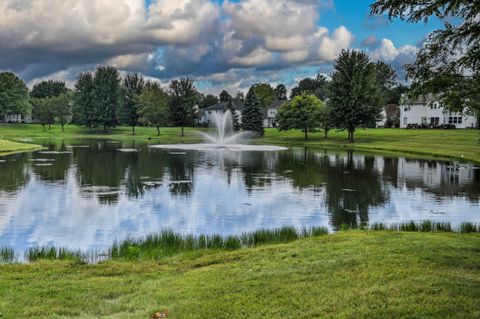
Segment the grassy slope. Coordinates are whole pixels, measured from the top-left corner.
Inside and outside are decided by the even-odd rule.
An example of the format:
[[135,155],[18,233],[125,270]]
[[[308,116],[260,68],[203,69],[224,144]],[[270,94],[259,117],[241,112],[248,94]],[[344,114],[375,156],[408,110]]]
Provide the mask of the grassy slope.
[[[280,144],[300,146],[333,147],[349,148],[370,151],[392,152],[444,158],[462,159],[480,162],[480,135],[478,130],[415,130],[393,129],[380,129],[358,130],[356,134],[356,143],[352,144],[346,140],[346,133],[333,131],[329,132],[329,138],[325,140],[322,133],[311,134],[309,141],[304,141],[302,133],[297,131],[279,132],[275,129],[267,129],[264,137],[255,141],[257,143],[263,143]],[[40,125],[0,125],[0,138],[11,140],[15,138],[103,138],[127,140],[146,140],[150,138],[157,143],[188,143],[199,142],[203,139],[193,131],[198,129],[187,128],[185,138],[179,136],[180,128],[163,128],[161,137],[157,136],[154,128],[136,128],[137,134],[132,137],[130,128],[122,127],[114,130],[107,135],[99,131],[91,132],[87,129],[74,126],[67,126],[66,131],[62,132],[58,126],[54,126],[51,130],[44,132]]]
[[20,151],[25,151],[39,149],[41,148],[41,146],[33,144],[19,143],[0,139],[0,155],[7,154]]
[[335,234],[302,240],[288,244],[267,246],[230,252],[220,251],[181,255],[165,259],[158,263],[144,261],[135,263],[110,261],[96,265],[85,265],[62,262],[40,262],[23,265],[0,265],[0,318],[147,318],[156,311],[169,309],[171,318],[398,318],[480,318],[480,235],[476,234],[378,232],[348,231]]

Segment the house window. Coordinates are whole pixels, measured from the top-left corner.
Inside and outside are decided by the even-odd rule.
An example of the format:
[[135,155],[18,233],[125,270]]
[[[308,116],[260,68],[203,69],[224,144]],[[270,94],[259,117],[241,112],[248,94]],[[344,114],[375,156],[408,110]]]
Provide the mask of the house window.
[[421,121],[423,125],[424,124],[427,124],[427,118],[426,117],[422,117]]
[[462,124],[462,117],[458,117],[458,124]]
[[407,125],[408,119],[409,118],[405,117],[403,119],[403,124],[406,125]]

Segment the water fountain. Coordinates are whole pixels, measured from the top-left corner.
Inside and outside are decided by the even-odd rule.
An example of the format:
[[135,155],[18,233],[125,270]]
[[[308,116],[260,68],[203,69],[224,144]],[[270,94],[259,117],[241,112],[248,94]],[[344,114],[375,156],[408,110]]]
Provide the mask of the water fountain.
[[185,144],[173,144],[151,145],[150,148],[192,150],[207,151],[221,151],[225,150],[230,151],[274,151],[285,150],[288,148],[269,145],[254,145],[241,143],[246,140],[251,133],[249,132],[234,133],[232,118],[230,110],[225,111],[227,112],[213,112],[213,122],[215,129],[214,133],[197,132],[209,143]]

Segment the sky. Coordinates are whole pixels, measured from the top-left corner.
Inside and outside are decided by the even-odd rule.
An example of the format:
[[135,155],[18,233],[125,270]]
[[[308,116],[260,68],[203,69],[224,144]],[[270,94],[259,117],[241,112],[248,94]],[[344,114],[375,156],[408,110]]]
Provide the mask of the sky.
[[147,78],[155,79],[166,85],[172,79],[184,76],[194,79],[201,92],[218,94],[224,88],[232,94],[248,88],[253,83],[268,82],[274,85],[282,83],[292,88],[301,78],[331,73],[334,61],[342,49],[361,49],[367,51],[373,60],[380,60],[390,64],[397,70],[400,80],[404,80],[403,64],[412,62],[429,33],[441,27],[442,22],[434,19],[426,23],[409,24],[398,20],[391,22],[384,16],[370,16],[369,6],[374,0],[105,0],[1,0],[0,5],[0,70],[16,72],[30,86],[42,80],[51,78],[64,81],[72,87],[78,72],[94,70],[97,65],[108,64],[116,67],[122,72],[139,72]]

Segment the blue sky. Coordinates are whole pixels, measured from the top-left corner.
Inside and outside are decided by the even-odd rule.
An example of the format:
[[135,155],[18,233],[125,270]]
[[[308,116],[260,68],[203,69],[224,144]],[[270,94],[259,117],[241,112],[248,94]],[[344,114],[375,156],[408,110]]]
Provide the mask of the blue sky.
[[385,16],[370,17],[369,6],[373,0],[344,1],[338,0],[95,0],[87,2],[72,0],[23,0],[20,6],[18,0],[5,0],[0,3],[0,19],[3,23],[0,35],[0,49],[3,54],[0,64],[0,70],[9,70],[17,73],[30,85],[46,78],[54,78],[66,81],[71,87],[78,72],[91,70],[100,64],[114,65],[124,72],[137,72],[166,84],[173,78],[187,76],[196,80],[201,90],[216,93],[225,88],[232,93],[248,88],[252,83],[267,81],[273,84],[284,83],[290,88],[302,77],[331,72],[334,60],[342,49],[360,49],[368,51],[373,60],[381,60],[392,65],[403,80],[403,64],[412,62],[427,34],[442,26],[441,21],[433,20],[428,23],[409,24],[402,21],[388,21]]

